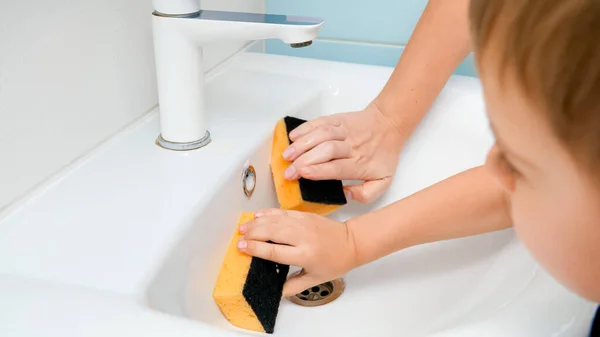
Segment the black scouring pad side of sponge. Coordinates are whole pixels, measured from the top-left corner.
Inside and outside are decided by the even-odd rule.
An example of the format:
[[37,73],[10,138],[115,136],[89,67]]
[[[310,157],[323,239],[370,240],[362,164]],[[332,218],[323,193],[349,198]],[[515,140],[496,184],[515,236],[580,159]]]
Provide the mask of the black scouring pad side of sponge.
[[276,321],[278,310],[280,304],[283,284],[285,283],[289,270],[289,266],[280,264],[259,258],[253,256],[243,291],[243,295],[249,305],[258,318],[266,333],[273,334]]
[[[301,195],[303,200],[305,201],[322,204],[333,205],[345,205],[347,202],[343,189],[343,183],[339,180],[322,180],[316,181],[300,178],[299,181]],[[290,132],[307,121],[297,118],[288,116],[284,118],[288,135],[288,141],[292,143],[289,137]]]

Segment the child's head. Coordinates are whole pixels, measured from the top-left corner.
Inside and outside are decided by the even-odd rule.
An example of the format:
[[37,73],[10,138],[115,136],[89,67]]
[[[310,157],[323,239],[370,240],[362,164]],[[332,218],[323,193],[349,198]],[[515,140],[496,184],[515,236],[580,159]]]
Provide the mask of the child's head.
[[489,154],[487,164],[494,172],[509,194],[511,214],[516,232],[524,243],[547,270],[568,287],[591,300],[600,301],[600,0],[472,0],[470,11],[472,37],[490,121],[496,137],[496,144]]

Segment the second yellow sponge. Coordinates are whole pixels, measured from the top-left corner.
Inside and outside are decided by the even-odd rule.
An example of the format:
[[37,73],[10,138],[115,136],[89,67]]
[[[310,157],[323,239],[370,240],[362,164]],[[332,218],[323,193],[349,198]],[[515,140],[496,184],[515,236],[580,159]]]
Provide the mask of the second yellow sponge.
[[254,219],[254,212],[242,213],[231,240],[219,273],[213,292],[213,297],[220,310],[232,325],[245,329],[260,332],[273,333],[281,299],[283,286],[289,270],[289,266],[279,264],[242,253],[237,248],[237,244],[241,237],[239,230],[240,225]]

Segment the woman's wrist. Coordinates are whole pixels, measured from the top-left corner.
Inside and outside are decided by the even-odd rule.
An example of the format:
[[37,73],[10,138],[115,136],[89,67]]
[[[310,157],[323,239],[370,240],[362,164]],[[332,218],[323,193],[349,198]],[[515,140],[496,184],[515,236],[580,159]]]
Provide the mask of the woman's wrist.
[[386,105],[378,95],[376,98],[371,101],[366,109],[378,115],[378,117],[383,127],[387,130],[394,133],[395,136],[399,137],[402,144],[410,137],[413,130],[407,128],[405,124],[395,111],[397,110],[390,110],[394,112],[389,114],[388,109],[384,108]]
[[414,92],[405,92],[401,90],[393,91],[393,89],[386,87],[375,97],[371,103],[393,126],[400,135],[404,141],[408,140],[425,115],[429,107],[429,104],[414,104],[424,99]]
[[374,101],[385,116],[393,122],[399,132],[406,138],[410,137],[429,109],[458,65],[465,59],[470,50],[470,37],[468,27],[468,8],[469,0],[457,0],[453,1],[430,1],[427,5],[399,60],[388,81],[380,93]]

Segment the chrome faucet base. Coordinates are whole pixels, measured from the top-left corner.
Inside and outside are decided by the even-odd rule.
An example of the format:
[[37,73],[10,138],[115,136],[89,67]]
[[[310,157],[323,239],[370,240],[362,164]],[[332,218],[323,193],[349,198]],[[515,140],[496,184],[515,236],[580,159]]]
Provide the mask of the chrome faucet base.
[[207,145],[211,142],[211,133],[207,130],[204,137],[198,140],[190,142],[180,143],[173,142],[166,140],[160,134],[157,139],[156,144],[165,149],[176,151],[188,151],[198,149],[203,147]]
[[157,11],[153,11],[152,15],[161,17],[172,18],[198,18],[200,15],[201,11],[197,11],[192,13],[182,14],[169,14],[161,13]]

